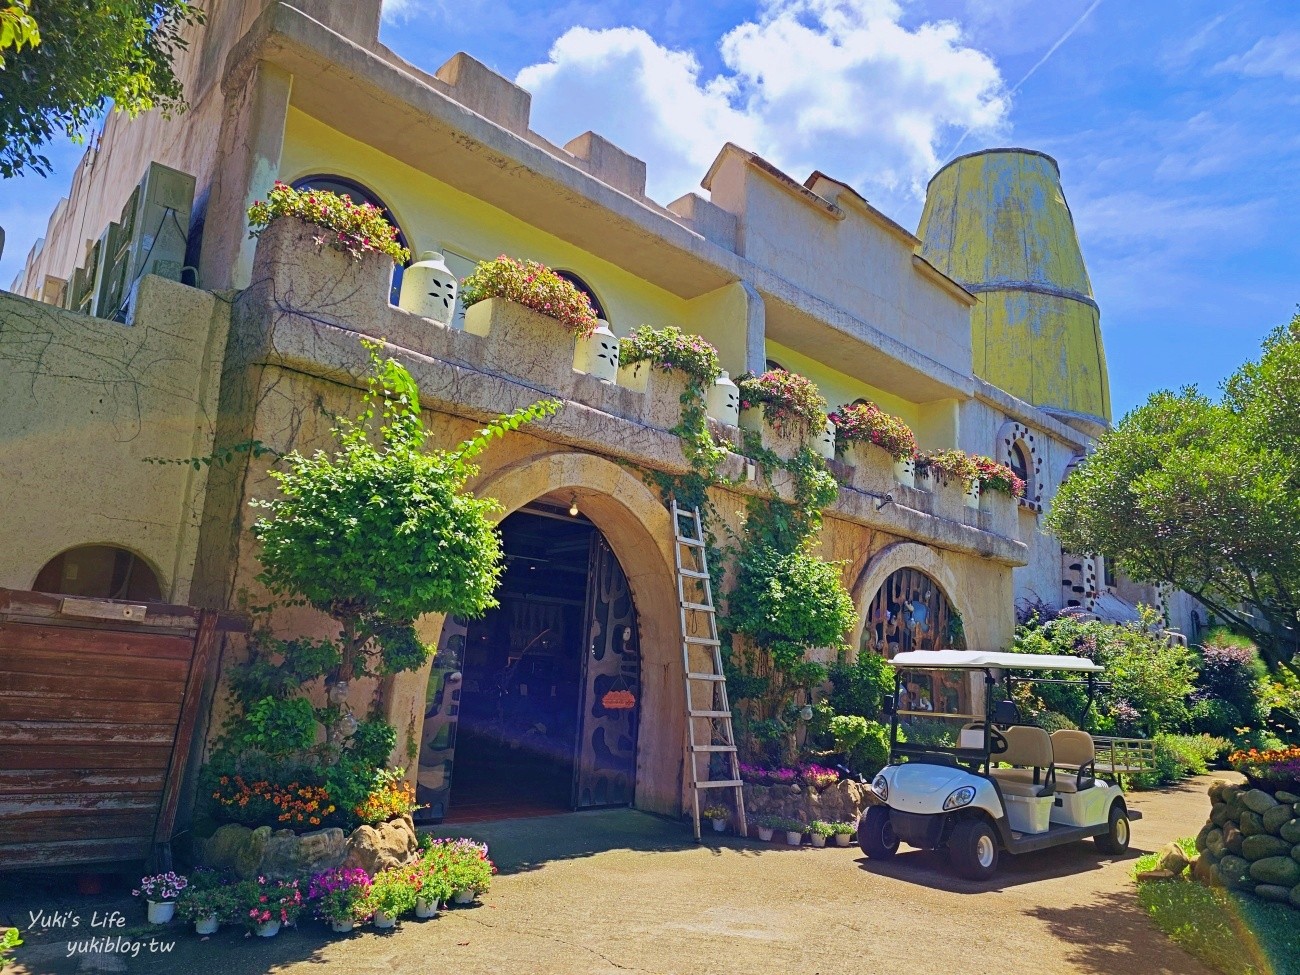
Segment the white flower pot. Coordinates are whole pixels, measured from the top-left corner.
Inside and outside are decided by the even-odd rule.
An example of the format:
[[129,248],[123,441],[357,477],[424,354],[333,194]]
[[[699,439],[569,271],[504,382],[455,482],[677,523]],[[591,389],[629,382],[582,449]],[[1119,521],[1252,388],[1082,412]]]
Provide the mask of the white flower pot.
[[201,935],[208,935],[215,934],[218,930],[220,926],[220,921],[215,913],[205,918],[195,920],[194,924],[196,934]]
[[785,834],[787,844],[793,846],[800,846],[802,843],[803,833],[794,831],[786,831]]
[[436,917],[439,912],[439,904],[437,900],[421,897],[416,900],[415,912],[416,918],[429,918]]
[[771,842],[773,838],[774,832],[773,828],[763,827],[758,827],[759,840],[766,842]]
[[173,919],[176,905],[174,901],[157,902],[148,900],[147,914],[149,923],[156,924],[167,924]]
[[340,921],[336,920],[331,922],[331,928],[334,933],[344,934],[352,932],[356,924],[352,920]]
[[373,923],[376,928],[383,929],[390,929],[394,927],[396,923],[396,917],[387,914],[381,911],[375,911],[373,918]]
[[279,932],[281,928],[281,921],[277,920],[273,920],[257,926],[255,934],[259,937],[268,938],[276,936]]
[[718,379],[706,392],[706,414],[722,423],[732,426],[737,426],[739,421],[739,395],[737,386],[730,379],[726,371],[723,371]]
[[894,474],[899,484],[910,488],[915,487],[915,461],[911,458],[904,458],[906,459],[894,461],[893,466]]
[[451,323],[455,308],[458,287],[456,277],[447,267],[441,253],[427,250],[419,255],[419,260],[405,269],[403,277],[398,306],[423,317],[432,319],[445,326]]
[[811,845],[816,848],[825,848],[827,837],[814,833],[810,835]]
[[850,845],[851,835],[841,833],[834,836],[834,842],[837,847],[847,847]]
[[454,903],[462,905],[472,903],[477,895],[473,889],[469,890],[457,891],[453,896]]
[[598,379],[613,383],[616,379],[619,369],[619,354],[620,340],[609,328],[605,320],[601,320],[591,336],[576,340],[573,367],[577,370],[594,376]]
[[966,489],[964,496],[964,503],[966,507],[978,510],[980,506],[981,485],[978,479],[967,482]]
[[835,455],[836,425],[827,417],[820,433],[814,439],[813,448],[823,459],[834,459]]
[[727,825],[727,820],[724,818],[713,818],[711,822],[713,830],[718,833],[722,833],[725,832]]

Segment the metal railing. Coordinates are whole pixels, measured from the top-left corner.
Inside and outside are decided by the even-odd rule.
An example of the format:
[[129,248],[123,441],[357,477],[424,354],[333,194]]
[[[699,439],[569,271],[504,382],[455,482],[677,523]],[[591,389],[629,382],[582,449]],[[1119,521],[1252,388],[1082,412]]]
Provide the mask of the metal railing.
[[1123,738],[1104,736],[1093,736],[1095,755],[1095,767],[1097,772],[1124,773],[1134,773],[1149,770],[1154,767],[1155,755],[1154,741],[1149,739]]

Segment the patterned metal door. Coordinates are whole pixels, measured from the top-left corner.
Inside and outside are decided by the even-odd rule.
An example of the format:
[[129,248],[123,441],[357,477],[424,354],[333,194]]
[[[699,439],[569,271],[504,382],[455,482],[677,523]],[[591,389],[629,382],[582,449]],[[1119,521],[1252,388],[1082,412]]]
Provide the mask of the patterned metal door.
[[593,534],[587,600],[588,637],[584,650],[578,738],[575,757],[574,808],[632,804],[635,790],[637,728],[640,709],[640,660],[636,615],[627,579],[607,541],[598,533]]

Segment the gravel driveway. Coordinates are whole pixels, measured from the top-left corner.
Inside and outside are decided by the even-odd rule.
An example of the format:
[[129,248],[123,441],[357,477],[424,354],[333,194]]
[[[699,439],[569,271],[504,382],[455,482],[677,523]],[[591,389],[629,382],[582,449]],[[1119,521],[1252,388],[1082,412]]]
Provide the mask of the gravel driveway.
[[[1125,860],[1103,857],[1090,842],[1004,860],[998,877],[982,885],[954,879],[937,855],[911,850],[884,864],[866,861],[856,848],[818,850],[730,840],[698,847],[680,825],[627,810],[597,812],[465,827],[462,831],[489,841],[502,872],[482,905],[450,911],[432,922],[407,921],[391,934],[366,931],[344,939],[330,939],[314,921],[266,942],[226,930],[204,942],[174,927],[175,947],[165,954],[67,957],[67,933],[30,931],[14,975],[95,971],[239,975],[397,972],[466,975],[636,972],[711,975],[902,973],[910,975],[1013,975],[1020,972],[1137,975],[1208,975],[1208,971],[1165,939],[1140,912],[1128,877],[1132,858],[1173,838],[1196,833],[1208,813],[1207,778],[1165,792],[1132,794],[1130,802],[1146,816],[1134,825],[1133,850]],[[26,925],[28,908],[74,910],[84,917],[116,908],[138,920],[139,908],[117,897],[80,898],[13,876],[0,878],[0,923]],[[134,938],[156,932],[136,925]]]

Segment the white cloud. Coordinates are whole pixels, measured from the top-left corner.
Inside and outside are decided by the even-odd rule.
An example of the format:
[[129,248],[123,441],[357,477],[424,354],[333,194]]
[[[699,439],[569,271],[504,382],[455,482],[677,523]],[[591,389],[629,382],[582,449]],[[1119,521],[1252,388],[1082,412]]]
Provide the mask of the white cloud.
[[1300,80],[1300,31],[1291,31],[1262,38],[1243,54],[1234,55],[1216,64],[1216,70],[1231,71],[1254,77],[1278,76],[1291,81]]
[[939,163],[938,142],[956,131],[996,132],[1004,123],[1009,106],[1000,72],[990,57],[966,44],[957,24],[945,21],[904,27],[900,3],[890,0],[769,0],[758,17],[731,29],[717,44],[725,70],[706,79],[694,54],[665,48],[641,29],[570,29],[554,43],[547,62],[524,68],[516,80],[533,94],[533,128],[560,144],[590,127],[647,161],[650,195],[665,202],[695,187],[725,140],[753,149],[800,178],[815,167],[852,182],[867,193],[915,199]]

